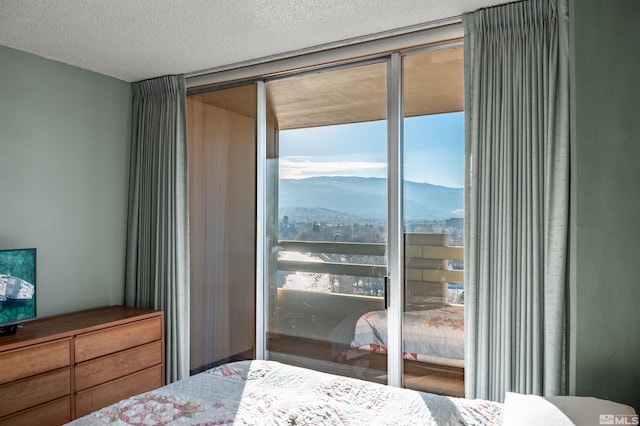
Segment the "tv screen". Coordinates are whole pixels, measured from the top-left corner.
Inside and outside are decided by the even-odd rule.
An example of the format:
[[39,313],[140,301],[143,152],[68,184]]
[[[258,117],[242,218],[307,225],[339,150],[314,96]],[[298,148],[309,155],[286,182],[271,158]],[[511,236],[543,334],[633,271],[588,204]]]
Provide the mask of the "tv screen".
[[0,336],[15,333],[18,323],[36,318],[36,310],[35,288],[36,284],[36,248],[29,249],[0,250]]

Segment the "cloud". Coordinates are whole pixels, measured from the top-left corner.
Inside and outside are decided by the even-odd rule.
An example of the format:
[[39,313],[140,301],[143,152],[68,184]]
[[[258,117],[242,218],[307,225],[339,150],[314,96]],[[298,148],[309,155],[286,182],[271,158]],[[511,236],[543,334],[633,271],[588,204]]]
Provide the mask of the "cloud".
[[387,163],[377,162],[332,161],[323,162],[309,161],[310,157],[294,156],[281,158],[279,162],[279,170],[280,178],[285,179],[300,179],[315,176],[351,176],[374,177],[386,177]]

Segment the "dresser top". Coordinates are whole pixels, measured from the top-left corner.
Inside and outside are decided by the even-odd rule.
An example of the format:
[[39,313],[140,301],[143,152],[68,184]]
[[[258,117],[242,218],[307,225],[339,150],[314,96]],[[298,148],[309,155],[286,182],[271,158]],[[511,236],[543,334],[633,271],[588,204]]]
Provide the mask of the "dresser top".
[[14,335],[0,337],[0,351],[22,346],[26,343],[32,344],[92,331],[96,329],[104,328],[106,324],[114,326],[127,323],[133,320],[139,320],[163,315],[162,311],[122,306],[109,306],[38,319],[22,323]]

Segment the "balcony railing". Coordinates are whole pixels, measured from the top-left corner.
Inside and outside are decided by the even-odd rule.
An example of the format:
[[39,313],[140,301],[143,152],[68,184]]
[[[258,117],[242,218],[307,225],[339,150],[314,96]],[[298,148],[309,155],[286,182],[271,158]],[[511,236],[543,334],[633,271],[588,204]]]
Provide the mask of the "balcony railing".
[[[282,240],[277,243],[279,253],[277,264],[278,271],[331,275],[332,286],[314,291],[310,288],[285,286],[274,290],[275,304],[279,320],[275,329],[282,334],[303,336],[312,335],[319,339],[330,340],[329,333],[345,318],[373,311],[384,309],[384,286],[382,279],[387,273],[385,244],[374,243],[324,242]],[[463,299],[457,294],[451,294],[463,290],[450,290],[451,284],[463,282],[463,270],[449,270],[450,261],[463,261],[463,248],[447,246],[448,238],[447,234],[432,234],[413,233],[405,235],[405,310],[420,310],[436,308],[448,303],[463,303]],[[297,253],[302,255],[284,256],[285,253]],[[309,283],[318,277],[309,276]]]
[[[285,271],[292,271],[354,276],[362,277],[383,278],[386,274],[387,269],[385,265],[323,261],[280,259],[278,261],[278,270]],[[386,244],[352,243],[320,242],[298,241],[279,241],[278,246],[280,251],[291,252],[323,254],[339,254],[365,256],[377,256],[381,257],[385,256]]]
[[[410,281],[440,283],[464,283],[464,271],[460,269],[453,270],[448,267],[448,261],[462,261],[464,257],[463,247],[446,246],[447,234],[406,233],[405,238],[405,280]],[[387,265],[371,263],[360,263],[311,260],[285,259],[279,258],[277,263],[279,271],[291,271],[378,278],[383,278],[387,272]],[[386,245],[378,243],[320,242],[282,240],[277,243],[280,252],[293,252],[323,255],[331,254],[336,255],[373,256],[383,258],[386,254]]]

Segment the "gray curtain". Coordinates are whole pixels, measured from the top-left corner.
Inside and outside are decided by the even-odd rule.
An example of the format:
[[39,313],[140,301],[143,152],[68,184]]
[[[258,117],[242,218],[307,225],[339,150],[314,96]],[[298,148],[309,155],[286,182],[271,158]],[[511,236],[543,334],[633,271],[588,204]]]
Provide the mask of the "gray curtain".
[[550,395],[563,393],[566,304],[566,275],[569,201],[568,20],[566,0],[531,0],[482,10],[463,16],[465,35],[465,125],[467,167],[465,269],[466,397],[502,401],[506,391]]
[[189,376],[189,273],[187,148],[186,125],[186,90],[184,76],[166,76],[133,84],[133,109],[126,270],[125,304],[132,306],[162,310],[165,314],[165,343],[166,379],[168,383]]

